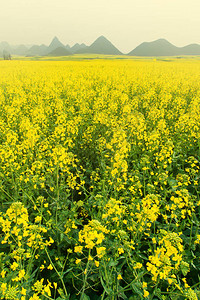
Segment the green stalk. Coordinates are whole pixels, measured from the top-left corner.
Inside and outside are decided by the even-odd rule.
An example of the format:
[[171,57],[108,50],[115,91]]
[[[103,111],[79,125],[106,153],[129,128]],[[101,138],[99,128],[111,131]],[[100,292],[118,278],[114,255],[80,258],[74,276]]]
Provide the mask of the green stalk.
[[62,277],[52,261],[50,256],[45,246],[45,251],[48,257],[51,264],[55,270],[57,274],[58,275],[61,282],[63,286],[64,292],[65,290],[65,295],[68,296],[68,295],[64,282]]

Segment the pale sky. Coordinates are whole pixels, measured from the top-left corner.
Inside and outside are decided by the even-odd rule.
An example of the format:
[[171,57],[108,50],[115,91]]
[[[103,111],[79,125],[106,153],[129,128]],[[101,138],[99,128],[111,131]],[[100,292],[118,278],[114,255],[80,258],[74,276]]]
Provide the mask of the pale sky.
[[89,45],[98,37],[103,34],[106,37],[120,50],[125,53],[132,50],[141,43],[145,41],[152,41],[160,38],[164,38],[177,46],[183,46],[192,43],[196,43],[200,44],[200,0],[0,0],[0,41],[6,41],[12,44],[49,44],[54,36],[58,37],[62,43],[72,45],[77,42]]

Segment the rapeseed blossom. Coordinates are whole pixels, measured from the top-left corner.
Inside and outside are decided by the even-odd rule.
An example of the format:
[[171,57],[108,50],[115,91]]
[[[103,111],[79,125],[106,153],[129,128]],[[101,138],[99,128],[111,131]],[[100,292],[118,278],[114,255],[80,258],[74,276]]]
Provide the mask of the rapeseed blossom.
[[196,300],[199,296],[199,281],[193,274],[199,271],[198,255],[200,242],[199,221],[199,181],[200,163],[199,150],[200,128],[200,76],[199,61],[192,59],[159,59],[153,60],[104,60],[56,61],[24,61],[0,62],[1,75],[0,82],[0,223],[0,298],[5,299],[37,300],[54,298],[66,299],[79,297],[86,298],[92,293],[97,293],[99,297],[118,298],[146,298],[151,297],[171,299],[179,297]]

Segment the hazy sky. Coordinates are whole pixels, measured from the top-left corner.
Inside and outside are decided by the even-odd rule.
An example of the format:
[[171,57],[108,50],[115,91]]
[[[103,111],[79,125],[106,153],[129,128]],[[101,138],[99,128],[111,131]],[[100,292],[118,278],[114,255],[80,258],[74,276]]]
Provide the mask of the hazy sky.
[[7,41],[11,44],[39,44],[44,43],[48,45],[54,36],[57,36],[62,43],[72,45],[76,42],[90,44],[100,35],[104,35],[117,47],[124,52],[129,52],[139,44],[144,41],[151,41],[160,38],[166,38],[177,46],[183,46],[190,43],[200,43],[200,0],[0,0],[0,41]]

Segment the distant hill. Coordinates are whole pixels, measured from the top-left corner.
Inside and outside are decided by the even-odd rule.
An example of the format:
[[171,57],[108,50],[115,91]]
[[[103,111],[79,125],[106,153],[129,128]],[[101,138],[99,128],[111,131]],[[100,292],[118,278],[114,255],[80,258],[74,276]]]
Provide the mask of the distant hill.
[[[60,42],[60,40],[56,37],[53,38],[49,46],[43,45],[25,45],[23,44],[14,46],[5,41],[0,42],[0,56],[2,56],[4,51],[5,51],[12,55],[33,56],[39,56],[50,55],[59,56],[71,55],[75,53],[80,54],[94,54],[117,55],[123,55],[108,39],[103,36],[99,36],[90,46],[86,46],[83,42],[82,44],[76,43],[71,47]],[[159,39],[151,42],[144,42],[128,53],[128,55],[135,56],[169,56],[196,55],[200,55],[200,44],[190,44],[183,47],[177,47],[165,39]],[[52,51],[57,50],[54,52]]]
[[162,39],[157,40],[152,42],[145,42],[136,47],[134,50],[129,53],[128,54],[128,55],[139,56],[166,56],[177,55],[177,47],[167,41],[168,40]]
[[82,53],[80,54],[89,53],[99,54],[116,55],[121,55],[122,53],[107,39],[103,36],[101,36],[95,40],[90,46],[87,46],[83,48],[76,51],[76,53]]
[[72,55],[72,52],[63,47],[59,47],[55,49],[49,53],[48,52],[48,56],[67,56]]
[[28,50],[28,49],[25,45],[21,44],[21,45],[14,47],[13,46],[12,52],[17,55],[24,55],[22,56],[26,55],[26,54]]
[[65,47],[66,49],[71,51],[71,48],[69,44],[68,43]]
[[76,43],[75,45],[71,47],[71,50],[74,54],[75,53],[80,50],[86,48],[87,47],[83,42],[82,44]]
[[46,45],[42,44],[43,45],[38,46],[40,45],[34,45],[26,52],[26,56],[33,56],[37,55],[38,56],[42,56],[46,54],[48,50],[48,47]]
[[135,49],[131,51],[128,55],[135,56],[167,56],[186,55],[200,55],[200,45],[195,44],[186,46],[184,47],[177,47],[172,44],[166,40],[164,39],[158,39],[158,40],[151,42],[145,42],[136,47]]
[[200,45],[196,44],[191,44],[186,46],[185,46],[181,48],[181,55],[200,55]]
[[65,50],[65,45],[61,43],[57,37],[54,37],[52,41],[48,47],[47,52],[48,53],[49,53],[56,49],[60,47],[63,47]]

